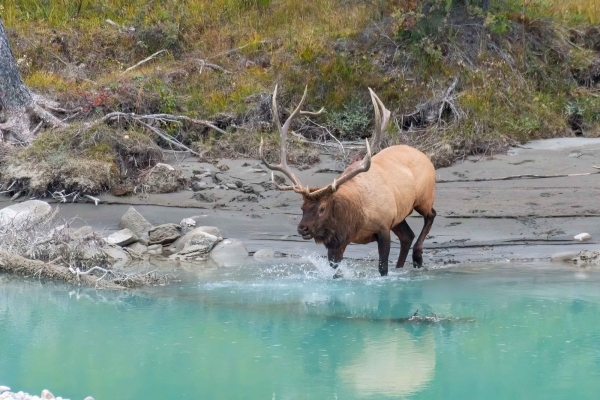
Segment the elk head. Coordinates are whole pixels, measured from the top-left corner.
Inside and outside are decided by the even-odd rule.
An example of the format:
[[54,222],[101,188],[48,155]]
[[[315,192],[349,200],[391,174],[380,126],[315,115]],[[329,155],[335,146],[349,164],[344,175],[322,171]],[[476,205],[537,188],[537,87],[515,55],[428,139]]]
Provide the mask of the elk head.
[[[263,142],[261,138],[260,153],[261,159],[266,166],[273,171],[278,171],[282,173],[291,181],[292,185],[279,185],[275,181],[273,172],[271,176],[273,184],[280,190],[292,190],[302,195],[304,202],[302,206],[303,216],[298,226],[298,233],[306,240],[314,238],[318,241],[327,240],[332,228],[340,223],[335,217],[336,203],[334,197],[339,187],[361,173],[369,170],[372,156],[369,141],[366,140],[367,153],[362,160],[351,165],[336,179],[330,184],[322,188],[313,188],[305,187],[289,168],[286,158],[286,145],[287,133],[293,120],[300,115],[318,115],[322,113],[323,109],[316,112],[301,111],[301,107],[306,97],[307,86],[297,107],[282,126],[279,119],[276,99],[277,93],[277,84],[272,97],[272,114],[280,135],[280,163],[276,165],[268,163],[263,154]],[[371,89],[369,89],[375,109],[376,132],[373,138],[374,145],[378,148],[382,133],[389,121],[390,113]]]

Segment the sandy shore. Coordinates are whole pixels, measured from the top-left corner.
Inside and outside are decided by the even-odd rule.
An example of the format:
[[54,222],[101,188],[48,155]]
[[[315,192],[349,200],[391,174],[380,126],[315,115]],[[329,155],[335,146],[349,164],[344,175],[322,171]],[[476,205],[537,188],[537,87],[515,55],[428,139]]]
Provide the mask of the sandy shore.
[[[471,157],[446,168],[437,170],[438,181],[435,206],[438,216],[425,246],[425,262],[432,263],[502,260],[523,260],[544,259],[557,252],[583,249],[600,250],[600,170],[592,167],[600,165],[600,139],[567,138],[532,142],[511,150],[505,155]],[[225,236],[241,239],[250,252],[266,247],[287,254],[300,255],[314,253],[325,254],[325,247],[301,239],[296,233],[296,226],[301,216],[301,197],[295,193],[265,190],[261,183],[268,181],[270,175],[260,167],[258,160],[221,160],[218,165],[226,164],[230,169],[221,173],[215,165],[197,162],[190,158],[177,162],[188,177],[206,169],[217,172],[224,183],[239,181],[254,188],[259,196],[249,195],[236,190],[210,189],[198,193],[214,195],[214,202],[198,201],[190,189],[172,194],[122,197],[107,195],[99,196],[103,203],[97,207],[92,204],[61,204],[61,216],[75,219],[74,226],[88,224],[97,229],[116,230],[118,221],[129,205],[133,205],[153,224],[177,222],[186,217],[201,215],[205,224],[219,227]],[[298,173],[301,180],[315,186],[330,183],[337,174],[317,171],[340,169],[334,160],[326,154],[319,165]],[[376,257],[376,243],[366,245],[350,245],[346,253],[349,258]],[[564,177],[477,181],[477,179],[494,179],[516,175],[556,175],[593,173]],[[422,224],[421,216],[413,215],[407,221],[417,235]],[[592,240],[585,243],[574,241],[573,236],[582,232],[591,234]],[[394,261],[399,251],[399,245],[395,239],[390,259]],[[11,203],[4,199],[0,203],[1,208]]]

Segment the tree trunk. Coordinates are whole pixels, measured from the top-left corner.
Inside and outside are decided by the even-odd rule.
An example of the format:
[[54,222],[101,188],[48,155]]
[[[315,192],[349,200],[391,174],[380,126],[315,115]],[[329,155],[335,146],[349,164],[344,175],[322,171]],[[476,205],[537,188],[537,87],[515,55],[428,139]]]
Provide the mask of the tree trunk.
[[0,109],[5,120],[0,122],[0,142],[12,137],[15,141],[30,143],[36,131],[31,129],[32,120],[38,120],[40,125],[45,123],[53,127],[63,127],[67,125],[42,107],[51,107],[51,103],[39,96],[33,95],[24,83],[20,75],[15,58],[10,48],[8,38],[1,18],[0,21]]

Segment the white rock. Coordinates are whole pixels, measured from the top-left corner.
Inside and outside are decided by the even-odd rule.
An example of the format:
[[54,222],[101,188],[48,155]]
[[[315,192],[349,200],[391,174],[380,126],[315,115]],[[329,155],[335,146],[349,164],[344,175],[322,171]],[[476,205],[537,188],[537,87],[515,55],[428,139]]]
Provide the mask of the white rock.
[[181,235],[181,228],[179,225],[171,223],[160,225],[154,228],[149,231],[149,244],[166,244],[171,243],[178,239]]
[[55,399],[54,395],[48,390],[46,389],[44,389],[41,394],[41,399],[46,400]]
[[219,266],[228,267],[242,264],[246,260],[248,253],[241,241],[234,239],[227,239],[216,245],[210,253],[210,258]]
[[94,400],[94,398],[90,396],[89,396],[84,399],[85,400]]
[[184,235],[194,228],[196,225],[196,221],[191,218],[184,218],[179,224],[181,228],[181,233]]
[[120,247],[116,246],[108,246],[103,248],[102,247],[102,251],[112,259],[114,260],[113,267],[117,268],[121,268],[127,266],[131,262],[131,258],[129,254],[124,250]]
[[156,244],[158,245],[151,245],[147,247],[147,253],[151,255],[161,255],[162,253],[162,245]]
[[587,233],[582,233],[577,235],[576,236],[575,234],[574,239],[582,242],[591,239],[591,235]]
[[273,260],[275,257],[275,251],[271,249],[260,249],[254,253],[253,257],[258,260],[263,261]]
[[0,210],[0,226],[4,227],[8,225],[17,226],[27,223],[34,224],[38,223],[50,216],[52,209],[48,203],[37,200],[30,200],[24,202],[12,205],[4,208]]
[[206,245],[191,245],[189,246],[185,246],[185,248],[178,253],[177,254],[181,255],[185,255],[193,253],[196,254],[208,254],[211,249],[211,247]]
[[84,239],[90,237],[94,234],[93,228],[90,226],[84,226],[73,232],[73,236],[77,238]]
[[147,239],[148,235],[148,231],[153,228],[153,225],[149,222],[138,212],[131,206],[126,213],[122,217],[119,223],[119,227],[122,229],[128,229],[132,232],[138,237]]
[[132,250],[137,253],[142,254],[144,254],[148,249],[148,247],[138,242],[136,242],[126,247],[131,250]]
[[129,229],[125,228],[110,235],[106,239],[105,237],[105,241],[110,244],[119,246],[124,247],[130,244],[134,243],[138,241],[138,237]]
[[171,171],[174,171],[175,169],[174,167],[168,164],[162,163],[158,163],[154,166],[157,168],[164,168]]
[[0,386],[0,393],[7,392],[5,391],[10,391],[10,387],[6,386]]
[[[210,251],[222,238],[206,231],[210,230],[211,232],[220,233],[217,228],[211,227],[200,227],[194,229],[187,233],[174,244],[175,252],[179,253],[185,248],[189,246],[199,245],[208,246]],[[216,229],[217,232],[215,232],[212,228]]]

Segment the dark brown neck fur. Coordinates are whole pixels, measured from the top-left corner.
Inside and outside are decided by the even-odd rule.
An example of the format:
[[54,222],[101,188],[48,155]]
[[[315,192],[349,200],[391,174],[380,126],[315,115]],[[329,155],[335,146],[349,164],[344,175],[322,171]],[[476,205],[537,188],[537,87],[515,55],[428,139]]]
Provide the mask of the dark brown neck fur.
[[335,248],[347,245],[352,237],[361,227],[364,221],[364,216],[361,198],[354,193],[355,196],[350,196],[337,192],[331,195],[330,205],[331,209],[327,220],[323,225],[323,229],[314,236],[316,243],[322,243],[328,248]]

